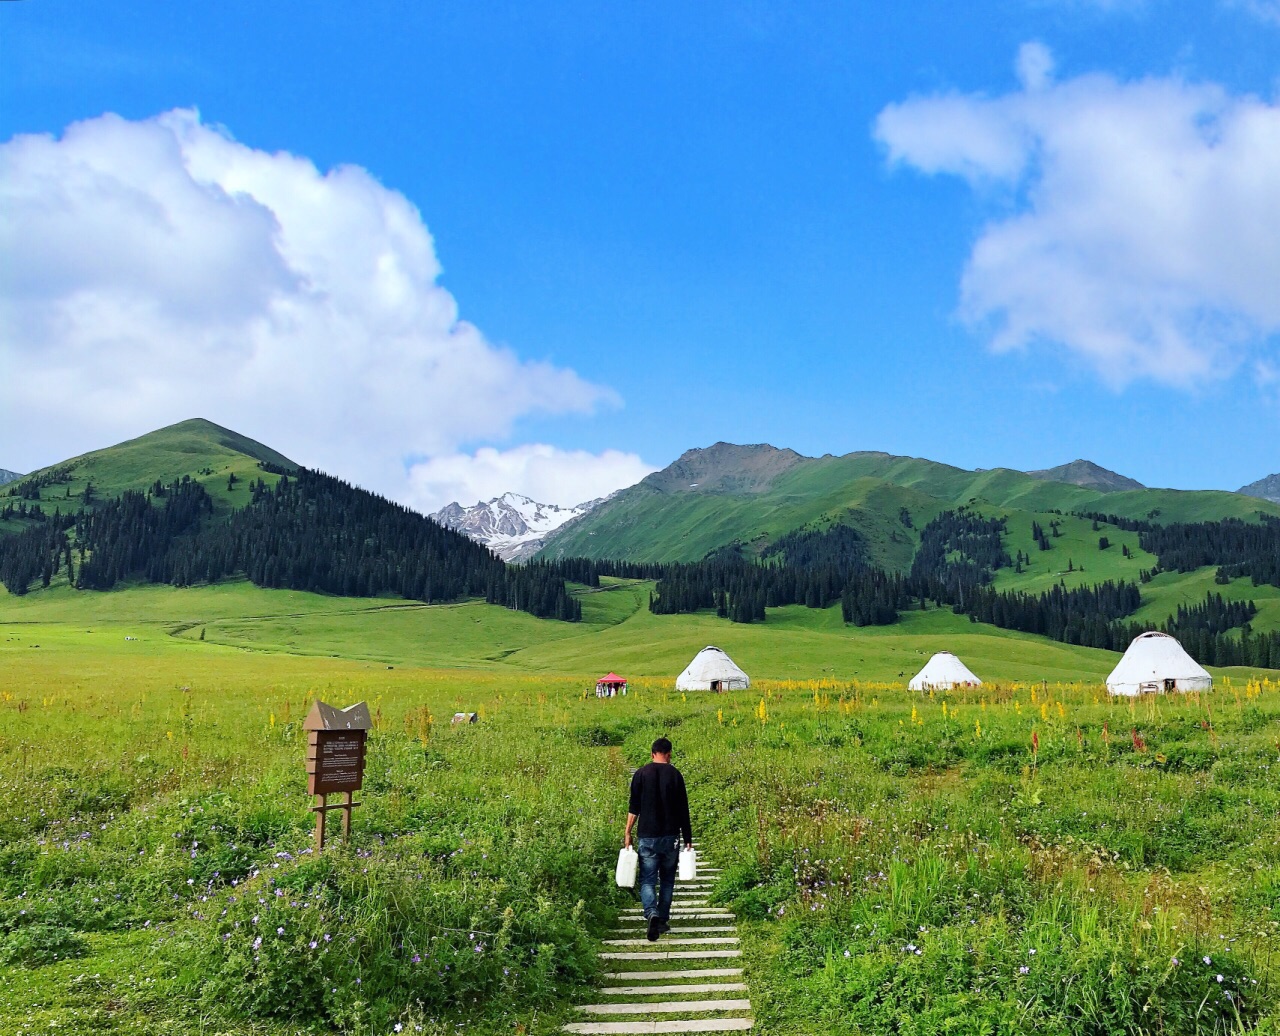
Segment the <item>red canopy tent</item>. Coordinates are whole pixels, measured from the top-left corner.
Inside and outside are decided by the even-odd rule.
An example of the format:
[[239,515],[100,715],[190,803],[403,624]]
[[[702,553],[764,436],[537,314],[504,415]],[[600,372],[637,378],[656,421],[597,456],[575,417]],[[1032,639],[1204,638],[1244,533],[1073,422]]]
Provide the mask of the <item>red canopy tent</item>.
[[611,672],[598,679],[596,686],[597,697],[611,696],[621,693],[626,694],[627,680],[615,673]]

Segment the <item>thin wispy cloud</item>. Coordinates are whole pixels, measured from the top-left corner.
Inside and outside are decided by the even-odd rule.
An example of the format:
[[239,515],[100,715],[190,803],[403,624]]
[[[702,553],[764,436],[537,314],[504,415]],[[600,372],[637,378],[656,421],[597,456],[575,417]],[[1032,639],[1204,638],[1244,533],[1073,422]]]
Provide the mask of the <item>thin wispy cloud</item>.
[[1227,6],[1242,10],[1252,16],[1276,26],[1280,26],[1280,0],[1225,0]]
[[1143,377],[1186,388],[1228,374],[1275,351],[1274,335],[1280,331],[1280,106],[1255,96],[1233,94],[1218,85],[1162,76],[1126,81],[1097,73],[1054,82],[1051,57],[1040,44],[1027,44],[1017,57],[1022,89],[998,97],[953,93],[912,98],[882,110],[873,130],[892,165],[965,178],[983,198],[997,198],[996,213],[978,235],[960,282],[960,315],[1001,351],[1047,343],[1082,358],[1115,386]]

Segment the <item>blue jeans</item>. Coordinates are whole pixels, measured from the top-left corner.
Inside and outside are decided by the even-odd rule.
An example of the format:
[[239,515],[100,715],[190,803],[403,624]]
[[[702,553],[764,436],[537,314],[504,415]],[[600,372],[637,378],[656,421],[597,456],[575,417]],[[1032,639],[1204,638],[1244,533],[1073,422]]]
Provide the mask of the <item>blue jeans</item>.
[[638,883],[642,907],[646,919],[656,915],[664,920],[669,919],[680,850],[679,836],[663,836],[637,839],[637,848],[639,859]]

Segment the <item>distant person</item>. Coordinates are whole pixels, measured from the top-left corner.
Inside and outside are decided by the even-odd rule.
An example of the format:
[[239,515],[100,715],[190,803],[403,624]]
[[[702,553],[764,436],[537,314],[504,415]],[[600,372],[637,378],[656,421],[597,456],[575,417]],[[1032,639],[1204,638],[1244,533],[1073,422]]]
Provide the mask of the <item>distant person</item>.
[[629,810],[624,833],[624,846],[631,846],[633,826],[636,831],[639,862],[639,888],[644,915],[648,922],[647,937],[651,942],[670,929],[669,918],[679,857],[681,837],[686,848],[692,848],[693,839],[687,794],[682,774],[671,764],[672,742],[664,736],[652,743],[650,762],[635,772],[631,782]]

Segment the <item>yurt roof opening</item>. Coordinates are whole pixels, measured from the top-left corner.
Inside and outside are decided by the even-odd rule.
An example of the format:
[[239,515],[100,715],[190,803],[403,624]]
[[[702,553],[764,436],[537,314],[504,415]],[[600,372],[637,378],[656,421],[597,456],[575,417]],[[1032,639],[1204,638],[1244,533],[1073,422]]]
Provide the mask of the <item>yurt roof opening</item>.
[[681,691],[698,690],[725,691],[751,688],[750,677],[720,648],[708,645],[698,653],[676,680],[676,689]]
[[1118,664],[1107,679],[1108,692],[1113,695],[1130,697],[1148,693],[1211,691],[1213,684],[1211,675],[1192,658],[1175,638],[1162,632],[1150,631],[1137,636],[1131,643]]
[[934,654],[920,671],[909,683],[909,690],[949,690],[957,686],[980,687],[982,682],[957,656],[950,652],[943,651]]

